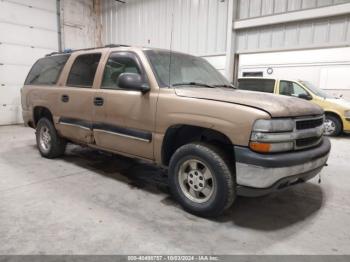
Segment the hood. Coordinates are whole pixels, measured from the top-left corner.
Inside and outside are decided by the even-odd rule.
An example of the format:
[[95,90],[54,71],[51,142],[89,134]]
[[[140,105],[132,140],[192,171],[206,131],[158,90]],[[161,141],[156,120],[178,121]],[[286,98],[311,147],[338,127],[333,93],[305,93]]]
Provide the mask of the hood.
[[339,106],[343,108],[345,109],[343,110],[350,110],[350,102],[346,100],[342,99],[332,98],[326,98],[326,101],[330,102]]
[[226,88],[217,88],[213,89],[209,88],[191,87],[182,87],[175,89],[177,96],[218,101],[242,105],[256,108],[268,112],[273,117],[292,117],[318,115],[323,114],[323,110],[319,107],[307,101],[297,98],[290,97],[259,92],[246,91]]

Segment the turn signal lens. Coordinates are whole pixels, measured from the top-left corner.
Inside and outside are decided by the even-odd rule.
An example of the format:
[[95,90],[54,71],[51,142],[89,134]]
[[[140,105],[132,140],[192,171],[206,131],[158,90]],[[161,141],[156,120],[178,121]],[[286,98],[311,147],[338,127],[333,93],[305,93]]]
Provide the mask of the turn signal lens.
[[250,147],[253,151],[261,153],[268,153],[281,152],[285,152],[293,150],[294,146],[294,144],[293,142],[289,142],[271,143],[264,143],[256,142],[252,141],[251,143],[250,141]]
[[266,143],[250,142],[250,148],[254,151],[264,153],[269,153],[271,148],[271,144]]

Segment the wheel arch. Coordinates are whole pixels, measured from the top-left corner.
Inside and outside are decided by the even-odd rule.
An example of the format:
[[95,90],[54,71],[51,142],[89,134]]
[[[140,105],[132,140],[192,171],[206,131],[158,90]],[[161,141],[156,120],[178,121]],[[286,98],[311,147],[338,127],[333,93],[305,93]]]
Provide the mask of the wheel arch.
[[327,110],[325,110],[325,115],[330,115],[336,117],[340,122],[342,126],[341,125],[341,130],[343,130],[343,128],[344,124],[342,119],[339,113],[333,111]]
[[41,106],[37,106],[33,108],[33,123],[34,127],[36,127],[38,122],[41,118],[45,117],[51,121],[53,122],[53,116],[51,112],[47,107]]
[[193,142],[206,142],[214,145],[218,145],[225,151],[229,154],[232,154],[232,158],[234,158],[233,142],[229,138],[228,136],[221,132],[214,129],[207,128],[193,125],[183,124],[177,124],[169,127],[166,131],[163,140],[161,148],[161,161],[164,166],[168,166],[172,156],[178,148],[186,144]]

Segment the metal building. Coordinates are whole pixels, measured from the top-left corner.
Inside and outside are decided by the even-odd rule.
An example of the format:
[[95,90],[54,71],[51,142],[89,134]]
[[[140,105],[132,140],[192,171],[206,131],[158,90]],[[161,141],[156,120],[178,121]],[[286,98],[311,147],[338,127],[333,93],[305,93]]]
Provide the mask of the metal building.
[[[80,48],[98,46],[105,44],[116,43],[157,47],[176,50],[204,57],[231,80],[243,70],[254,70],[258,67],[266,75],[266,67],[272,66],[276,67],[280,64],[289,66],[292,57],[293,68],[300,68],[298,72],[307,65],[317,62],[317,70],[312,71],[313,76],[310,80],[324,88],[329,88],[329,83],[334,83],[333,79],[339,80],[335,88],[337,92],[350,94],[350,79],[342,78],[350,68],[350,0],[102,0],[0,0],[0,125],[21,122],[20,90],[29,69],[36,59],[50,52],[66,48]],[[265,61],[257,65],[253,61]],[[328,55],[327,50],[332,50],[332,55]]]
[[233,0],[227,0],[134,0],[122,1],[108,0],[103,2],[102,13],[103,34],[105,43],[123,43],[135,45],[156,47],[170,49],[189,53],[208,58],[215,66],[219,70],[224,73],[226,69],[226,57],[228,40],[231,36],[232,32],[232,22],[228,24],[228,21],[233,21]]
[[234,27],[237,32],[237,45],[236,49],[238,53],[245,53],[274,51],[331,47],[348,46],[350,39],[350,30],[349,26],[350,12],[350,1],[346,0],[325,0],[321,1],[311,0],[271,0],[267,1],[257,0],[240,0],[238,20],[234,23]]
[[[238,74],[239,57],[243,58],[247,54],[259,54],[259,53],[346,47],[350,46],[350,0],[344,0],[161,0],[135,0],[121,1],[109,0],[104,2],[102,9],[102,22],[104,30],[104,42],[109,43],[123,43],[166,48],[202,56],[208,59],[219,70],[231,79]],[[349,52],[349,48],[344,52]]]
[[[343,73],[350,70],[350,0],[280,0],[276,1],[270,0],[241,0],[238,12],[238,18],[233,25],[236,32],[236,44],[235,51],[240,54],[240,68],[239,76],[252,70],[259,72],[268,77],[274,77],[307,80],[324,89],[330,89],[329,91],[335,95],[343,95],[350,99],[350,76]],[[266,69],[270,69],[269,74]]]

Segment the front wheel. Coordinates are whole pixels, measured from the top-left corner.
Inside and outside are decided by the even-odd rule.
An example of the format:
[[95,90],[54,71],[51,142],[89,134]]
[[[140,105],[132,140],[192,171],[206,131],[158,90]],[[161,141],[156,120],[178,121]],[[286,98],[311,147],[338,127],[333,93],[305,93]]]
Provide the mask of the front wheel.
[[169,182],[172,193],[176,199],[188,212],[205,217],[214,217],[220,215],[223,211],[231,206],[235,198],[235,181],[233,171],[229,161],[224,154],[217,148],[210,145],[198,143],[193,143],[182,146],[176,151],[171,159],[169,169]]
[[324,134],[328,136],[337,136],[341,133],[342,129],[342,125],[340,121],[337,117],[330,115],[326,115],[325,123],[324,124],[325,130]]
[[41,155],[44,157],[49,158],[55,158],[60,156],[65,153],[64,152],[66,147],[66,141],[58,135],[56,130],[52,122],[46,118],[41,118],[38,123],[37,125],[36,132],[36,136],[37,146]]

